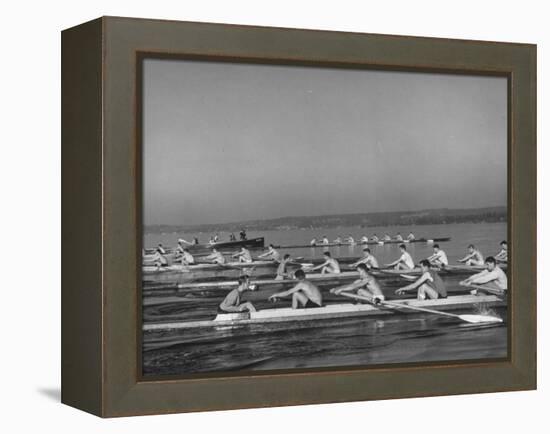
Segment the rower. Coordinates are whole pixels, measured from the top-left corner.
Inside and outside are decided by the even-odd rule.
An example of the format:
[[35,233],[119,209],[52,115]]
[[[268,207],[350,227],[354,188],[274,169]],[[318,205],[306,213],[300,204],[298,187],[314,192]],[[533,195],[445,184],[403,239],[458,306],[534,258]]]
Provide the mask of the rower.
[[168,262],[165,256],[164,257],[165,254],[164,249],[158,247],[152,258],[153,264],[154,265],[159,269],[161,268],[159,267],[166,267],[168,264]]
[[322,240],[322,244],[324,245],[328,245],[330,243],[328,237],[325,235],[324,235]]
[[292,308],[296,309],[300,307],[307,308],[315,308],[322,307],[322,295],[318,287],[306,280],[305,274],[303,270],[297,270],[295,273],[295,277],[299,282],[291,289],[274,294],[269,297],[269,301],[276,301],[280,298],[283,298],[292,295]]
[[330,273],[331,274],[340,274],[341,272],[339,264],[337,260],[331,257],[330,251],[329,253],[328,251],[323,253],[325,262],[309,270],[310,271],[314,271],[320,269],[322,274]]
[[339,235],[333,242],[333,243],[338,245],[342,244],[342,239]]
[[194,244],[191,242],[189,242],[182,238],[179,238],[178,241],[178,245],[188,244],[189,245]]
[[236,237],[234,233],[231,233],[229,239],[231,241],[236,241]]
[[350,268],[354,268],[358,266],[360,264],[364,264],[366,265],[368,269],[376,268],[377,269],[379,268],[379,264],[377,260],[371,252],[370,248],[364,248],[363,250],[364,254],[363,258],[360,259],[356,262],[350,265]]
[[407,239],[407,240],[411,241],[415,240],[415,236],[412,231],[408,234]]
[[193,245],[198,245],[199,243],[199,241],[197,237],[194,237],[193,240]]
[[217,264],[223,265],[226,261],[224,256],[215,248],[213,248],[211,254],[205,257],[205,260],[210,261]]
[[267,258],[277,262],[280,261],[280,253],[275,249],[273,244],[269,244],[268,251],[258,256],[258,258]]
[[345,241],[352,245],[355,244],[355,241],[352,235],[350,234],[349,234]]
[[371,241],[378,243],[380,241],[379,237],[375,234],[371,237]]
[[391,236],[387,233],[386,232],[383,238],[384,241],[390,241],[392,240]]
[[420,260],[421,273],[422,273],[419,279],[412,283],[395,291],[396,295],[401,295],[409,291],[417,290],[417,299],[419,300],[443,298],[447,298],[447,291],[444,282],[436,271],[430,268],[430,262],[426,259]]
[[443,268],[449,265],[448,259],[446,253],[442,250],[441,250],[439,245],[438,244],[434,244],[433,248],[433,252],[434,252],[431,256],[426,259],[434,266],[442,267]]
[[484,261],[483,256],[479,250],[478,251],[472,243],[468,247],[468,254],[463,258],[457,261],[463,263],[464,263],[469,266],[482,266],[484,265]]
[[283,280],[289,277],[289,275],[287,269],[288,263],[290,262],[291,258],[289,254],[285,254],[283,258],[279,263],[279,265],[277,269],[277,274],[275,278],[275,280]]
[[166,253],[166,252],[162,244],[163,243],[159,243],[157,246],[156,251],[162,255],[165,255]]
[[238,258],[239,262],[246,263],[252,263],[253,261],[250,251],[243,246],[242,246],[240,251],[231,256],[234,258]]
[[217,243],[219,239],[219,235],[220,234],[216,233],[213,239],[214,243]]
[[242,229],[239,234],[240,238],[240,240],[242,240],[243,241],[247,239],[246,229]]
[[507,241],[503,240],[505,241],[501,241],[500,245],[501,247],[501,251],[494,257],[497,262],[506,263],[508,262],[508,252]]
[[399,231],[395,238],[396,241],[400,241],[401,243],[403,241],[403,237],[400,233]]
[[188,248],[184,248],[179,258],[181,260],[181,264],[184,265],[191,265],[195,264],[195,260],[193,256],[190,253]]
[[394,266],[396,270],[410,270],[414,269],[414,262],[412,257],[407,251],[405,244],[400,244],[399,247],[401,251],[401,256],[395,261],[385,265],[388,267]]
[[360,242],[362,244],[367,244],[369,241],[369,239],[367,235],[366,234],[361,237]]
[[252,290],[249,283],[249,278],[246,274],[238,278],[238,287],[232,290],[225,298],[219,306],[218,309],[219,312],[228,313],[241,312],[245,311],[252,312],[257,311],[251,302],[247,302],[241,303],[241,297],[242,293],[248,290]]
[[507,274],[498,266],[494,257],[490,256],[486,258],[485,263],[486,269],[459,283],[464,286],[476,285],[478,288],[470,292],[476,296],[479,292],[484,292],[483,289],[486,288],[490,294],[496,290],[504,294],[507,289]]
[[209,240],[209,244],[212,245],[216,244],[216,241],[215,241],[213,236],[211,236]]
[[369,274],[367,267],[364,263],[357,264],[357,270],[359,273],[359,279],[350,284],[331,289],[330,293],[337,295],[343,292],[349,292],[356,291],[356,294],[361,296],[370,298],[374,305],[385,300],[385,297],[376,278]]
[[314,238],[310,241],[310,246],[316,246],[317,242],[317,240],[318,239]]

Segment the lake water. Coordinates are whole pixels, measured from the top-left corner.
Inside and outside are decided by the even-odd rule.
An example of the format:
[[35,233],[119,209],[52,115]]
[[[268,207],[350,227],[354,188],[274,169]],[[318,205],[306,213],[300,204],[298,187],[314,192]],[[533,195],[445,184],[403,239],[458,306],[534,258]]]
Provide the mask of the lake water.
[[[463,323],[456,319],[427,314],[391,315],[381,318],[361,318],[285,323],[274,325],[251,325],[237,328],[182,330],[143,333],[143,375],[182,375],[207,372],[325,367],[501,358],[507,356],[507,308],[500,308],[491,312],[505,319],[498,325],[474,325]],[[334,229],[249,232],[249,237],[264,236],[267,243],[282,244],[307,244],[313,237],[320,238],[326,234],[330,240],[351,234],[357,240],[366,233],[369,237],[376,232],[380,236],[387,232],[392,236],[399,232],[405,237],[411,229],[418,238],[451,237],[451,241],[440,243],[452,263],[464,256],[468,244],[473,243],[487,256],[497,254],[500,240],[506,239],[507,227],[506,223],[476,223],[405,227],[340,228]],[[226,291],[204,291],[174,300],[173,298],[145,306],[143,310],[144,322],[213,319],[218,305],[225,295]],[[189,240],[194,236],[206,242],[210,234],[177,233],[173,234],[145,234],[144,245],[149,248],[161,242],[166,246],[173,246],[179,236]],[[280,288],[268,285],[253,293],[247,293],[247,297],[260,309],[272,307],[265,299]],[[373,253],[383,264],[394,260],[400,255],[397,245],[370,246]],[[432,246],[422,243],[408,244],[409,250],[416,262],[432,254]],[[330,247],[333,257],[361,255],[361,246]],[[294,256],[317,258],[322,256],[323,248],[302,248],[287,250]],[[395,297],[394,290],[407,283],[397,279],[381,280],[383,292],[389,297]],[[450,293],[461,291],[458,283],[463,277],[452,276],[444,280]],[[327,302],[345,302],[341,299],[327,294],[332,284],[320,286]],[[483,310],[485,306],[475,306],[456,313],[471,313],[476,309]],[[283,301],[278,306],[289,304]],[[222,238],[229,235],[220,233]]]

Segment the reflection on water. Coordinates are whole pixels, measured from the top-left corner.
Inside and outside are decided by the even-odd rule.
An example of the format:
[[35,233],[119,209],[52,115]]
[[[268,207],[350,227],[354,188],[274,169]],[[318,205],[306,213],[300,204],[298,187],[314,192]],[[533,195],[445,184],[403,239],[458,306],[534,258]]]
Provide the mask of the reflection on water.
[[[502,324],[476,325],[463,323],[456,319],[426,314],[389,315],[379,318],[370,317],[229,327],[146,332],[143,337],[143,367],[145,375],[181,375],[204,372],[324,367],[499,358],[507,356],[507,308],[499,308],[494,312],[505,320]],[[413,228],[417,235],[430,237],[451,236],[452,240],[441,245],[452,262],[464,255],[467,244],[474,243],[487,255],[498,252],[498,243],[506,237],[506,223],[421,226]],[[147,299],[143,311],[144,322],[212,319],[225,291],[197,291],[178,297]],[[350,233],[358,237],[364,233],[407,233],[410,227],[392,228],[342,228],[338,230],[268,232],[249,236],[264,235],[267,242],[287,244],[308,242],[311,237],[327,234],[330,238]],[[257,292],[247,294],[245,298],[250,300],[260,309],[274,307],[265,301],[269,295],[281,287],[266,285]],[[373,247],[373,253],[384,263],[395,259],[398,251],[395,245]],[[409,249],[416,262],[431,253],[431,246],[423,244],[410,244]],[[407,283],[396,278],[381,281],[385,295],[395,297],[394,290]],[[146,235],[146,243],[153,244],[160,241],[167,245],[180,234]],[[331,248],[333,256],[356,256],[360,254],[360,247]],[[323,250],[306,248],[292,251],[294,256],[318,257]],[[461,289],[458,285],[459,277],[454,276],[445,279],[451,296]],[[321,289],[329,302],[345,302],[337,297],[328,295],[329,286],[325,285]],[[484,306],[475,306],[456,313],[473,313]]]

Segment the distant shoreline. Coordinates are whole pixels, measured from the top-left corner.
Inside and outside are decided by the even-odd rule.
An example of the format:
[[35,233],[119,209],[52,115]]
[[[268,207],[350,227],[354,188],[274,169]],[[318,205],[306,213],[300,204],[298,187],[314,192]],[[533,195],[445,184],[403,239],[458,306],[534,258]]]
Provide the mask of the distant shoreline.
[[417,226],[439,224],[478,223],[488,223],[507,222],[507,206],[469,209],[438,209],[415,211],[406,211],[371,213],[313,216],[285,217],[273,219],[254,220],[216,224],[192,225],[147,225],[143,228],[145,233],[203,232],[237,232],[244,228],[249,231],[277,230],[316,229],[326,229],[355,226],[363,228],[379,226]]

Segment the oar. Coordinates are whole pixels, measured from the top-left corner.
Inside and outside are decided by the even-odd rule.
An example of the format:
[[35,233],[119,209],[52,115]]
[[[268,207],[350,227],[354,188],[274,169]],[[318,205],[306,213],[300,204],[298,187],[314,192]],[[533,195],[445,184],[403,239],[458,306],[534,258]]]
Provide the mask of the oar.
[[[502,322],[502,319],[493,316],[485,315],[475,315],[471,314],[467,315],[460,315],[414,306],[406,304],[394,303],[386,301],[380,301],[379,304],[395,309],[399,309],[404,308],[417,311],[422,312],[445,316],[456,318],[469,323],[479,323]],[[342,292],[339,294],[349,298],[366,301],[372,304],[372,300],[370,298],[350,293]]]
[[472,284],[467,285],[463,284],[460,285],[464,287],[478,290],[484,291],[491,294],[499,296],[502,296],[506,293],[504,292],[506,291],[493,288],[488,288],[483,286]]

